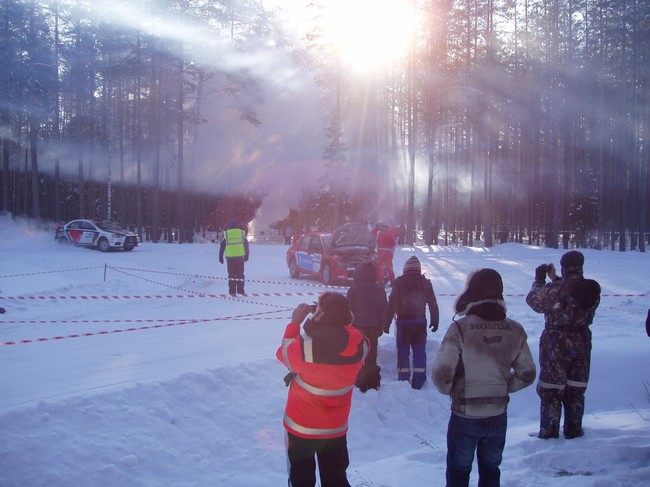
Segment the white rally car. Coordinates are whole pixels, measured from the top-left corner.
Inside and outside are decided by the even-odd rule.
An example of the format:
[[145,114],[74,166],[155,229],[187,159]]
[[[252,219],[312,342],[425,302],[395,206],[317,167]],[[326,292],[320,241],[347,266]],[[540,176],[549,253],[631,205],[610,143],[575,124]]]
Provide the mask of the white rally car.
[[96,248],[104,252],[114,249],[122,249],[129,252],[139,244],[137,234],[123,229],[115,223],[106,221],[96,221],[81,219],[77,219],[56,228],[55,240],[61,242],[69,242],[81,246],[86,246]]

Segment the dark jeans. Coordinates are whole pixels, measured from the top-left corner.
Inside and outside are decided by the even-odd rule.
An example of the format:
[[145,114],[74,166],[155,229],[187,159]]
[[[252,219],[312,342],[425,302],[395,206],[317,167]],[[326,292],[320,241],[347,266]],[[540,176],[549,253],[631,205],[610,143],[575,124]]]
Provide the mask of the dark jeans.
[[244,294],[244,268],[245,262],[244,257],[230,257],[225,260],[227,260],[228,282],[229,294]]
[[507,424],[507,414],[485,418],[465,418],[452,413],[449,421],[447,435],[447,454],[446,487],[463,487],[468,486],[475,450],[477,455],[479,478],[478,487],[485,487],[500,486],[500,466],[505,445]]
[[307,439],[295,436],[287,432],[287,452],[289,464],[289,474],[288,487],[314,487],[316,483],[316,468],[315,457],[317,458],[321,487],[350,487],[346,474],[346,470],[349,464],[346,435],[330,439]]

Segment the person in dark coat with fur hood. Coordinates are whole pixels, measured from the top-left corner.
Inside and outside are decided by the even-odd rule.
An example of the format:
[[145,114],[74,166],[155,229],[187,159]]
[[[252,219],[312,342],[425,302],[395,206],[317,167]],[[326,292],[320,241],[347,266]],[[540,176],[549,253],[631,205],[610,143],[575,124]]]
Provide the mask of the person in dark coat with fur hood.
[[[427,327],[426,308],[429,307],[429,327],[433,333],[437,331],[439,323],[439,309],[431,281],[422,274],[420,260],[415,256],[411,256],[406,262],[403,268],[403,274],[397,278],[389,296],[387,318],[384,328],[384,333],[389,333],[392,321],[396,314],[396,333],[398,380],[410,380],[413,389],[421,389],[426,379],[426,351]],[[411,370],[410,351],[413,350],[413,366]]]
[[506,439],[507,421],[507,406],[510,394],[533,384],[536,374],[536,367],[527,342],[527,334],[519,323],[506,317],[506,308],[503,296],[503,284],[500,274],[492,269],[480,269],[469,276],[467,288],[458,298],[455,307],[459,320],[454,319],[447,331],[432,365],[432,380],[438,391],[451,397],[451,412],[447,434],[447,454],[446,485],[455,487],[468,486],[474,456],[476,451],[479,475],[479,485],[496,486],[500,485],[500,466]]
[[377,364],[378,339],[383,333],[383,326],[386,318],[387,308],[387,299],[384,286],[376,281],[376,267],[371,261],[359,265],[355,271],[354,282],[348,290],[347,297],[353,317],[352,325],[360,331],[368,340],[370,344],[369,353],[359,374],[355,385],[364,393],[369,389],[378,389],[380,385],[380,368]]

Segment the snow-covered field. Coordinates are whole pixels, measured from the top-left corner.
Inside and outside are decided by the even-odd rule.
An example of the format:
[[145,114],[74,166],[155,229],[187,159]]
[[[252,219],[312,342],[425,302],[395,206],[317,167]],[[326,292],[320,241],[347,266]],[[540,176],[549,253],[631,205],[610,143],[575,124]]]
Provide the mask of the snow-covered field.
[[[226,269],[217,262],[217,244],[144,244],[130,252],[105,253],[54,243],[53,230],[0,216],[0,306],[6,309],[0,320],[0,487],[178,486],[257,487],[286,486],[286,464],[281,420],[286,396],[283,367],[274,357],[294,305],[314,301],[325,288],[312,279],[290,280],[284,259],[286,245],[253,244],[246,269],[248,298],[234,299],[227,296]],[[650,254],[586,250],[585,274],[601,283],[603,295],[593,328],[592,374],[586,399],[585,436],[576,440],[540,440],[529,435],[538,429],[539,402],[533,386],[510,397],[508,438],[502,466],[502,485],[515,487],[562,486],[650,486],[650,341],[643,326],[650,303]],[[394,335],[380,338],[379,362],[382,368],[382,388],[363,394],[355,389],[348,440],[351,459],[348,476],[353,487],[427,487],[444,485],[448,401],[428,381],[420,392],[396,380]],[[430,335],[427,347],[429,365],[453,316],[452,307],[469,271],[482,267],[496,268],[504,278],[508,315],[524,324],[535,357],[544,318],[528,308],[524,301],[537,264],[552,262],[559,266],[560,250],[505,244],[490,249],[454,247],[400,248],[395,255],[395,269],[400,271],[409,255],[417,255],[438,296],[441,313],[440,331]]]

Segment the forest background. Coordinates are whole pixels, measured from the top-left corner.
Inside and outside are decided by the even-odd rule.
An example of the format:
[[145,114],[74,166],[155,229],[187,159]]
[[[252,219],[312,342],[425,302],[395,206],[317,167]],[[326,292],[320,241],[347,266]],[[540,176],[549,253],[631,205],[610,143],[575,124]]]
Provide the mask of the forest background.
[[[128,225],[155,242],[175,233],[178,242],[191,242],[195,231],[220,228],[232,215],[247,223],[263,217],[273,227],[330,229],[348,220],[383,221],[406,225],[406,243],[413,243],[419,229],[428,243],[493,244],[495,239],[555,246],[605,247],[644,251],[648,240],[650,97],[650,3],[643,0],[402,0],[410,15],[407,41],[400,56],[362,73],[342,59],[343,46],[329,33],[323,19],[335,3],[345,5],[337,11],[338,21],[351,17],[353,1],[298,1],[301,23],[286,11],[289,3],[254,0],[4,0],[0,6],[0,148],[2,155],[0,211],[60,222],[82,217],[112,219]],[[382,0],[367,5],[367,18],[356,20],[360,37]]]

